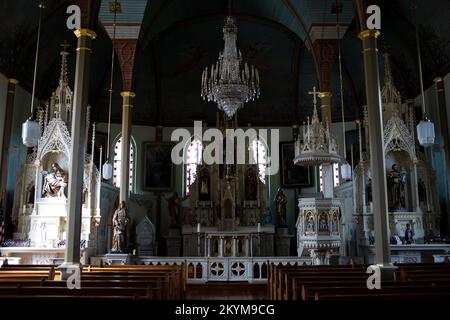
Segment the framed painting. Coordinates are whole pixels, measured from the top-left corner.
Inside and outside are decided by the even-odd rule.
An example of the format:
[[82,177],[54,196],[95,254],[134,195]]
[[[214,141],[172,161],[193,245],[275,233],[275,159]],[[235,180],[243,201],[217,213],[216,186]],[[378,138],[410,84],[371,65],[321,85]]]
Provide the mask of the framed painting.
[[143,142],[143,164],[144,168],[143,183],[143,189],[149,191],[165,191],[173,189],[173,164],[171,158],[171,151],[173,147],[173,144],[169,142]]
[[294,165],[293,161],[295,156],[294,142],[281,142],[280,145],[280,162],[281,186],[285,188],[308,187],[312,185],[312,172],[311,167],[306,167]]

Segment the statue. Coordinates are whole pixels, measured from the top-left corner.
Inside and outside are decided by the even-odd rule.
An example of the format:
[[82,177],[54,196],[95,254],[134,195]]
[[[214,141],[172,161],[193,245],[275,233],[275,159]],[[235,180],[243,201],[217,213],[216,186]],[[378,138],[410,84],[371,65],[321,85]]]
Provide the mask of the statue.
[[326,218],[326,216],[323,212],[320,216],[319,221],[319,232],[324,232],[328,231],[328,224]]
[[253,170],[249,169],[247,173],[245,184],[246,189],[246,194],[245,196],[246,200],[257,200],[257,179],[255,174]]
[[420,178],[419,177],[418,184],[418,189],[419,203],[423,203],[426,202],[426,186],[424,181]]
[[306,231],[308,232],[312,232],[316,231],[313,229],[315,229],[314,224],[314,219],[312,215],[309,215],[308,222],[307,221]]
[[200,171],[199,184],[200,189],[199,196],[199,200],[204,201],[209,201],[210,199],[210,181],[208,171],[204,169]]
[[286,210],[287,198],[283,192],[281,188],[279,188],[277,194],[275,198],[276,205],[276,209],[278,225],[279,227],[283,227],[286,226]]
[[388,174],[387,179],[388,189],[389,209],[394,210],[405,209],[405,192],[406,178],[407,174],[405,170],[401,168],[396,164],[392,164],[392,170]]
[[114,214],[112,219],[113,229],[113,241],[112,252],[126,252],[126,230],[129,219],[128,214],[128,210],[126,206],[125,201],[122,201],[119,205]]
[[45,198],[56,197],[64,197],[64,190],[67,185],[67,175],[65,171],[61,169],[61,167],[56,163],[52,163],[50,172],[43,171],[44,175],[43,195]]
[[168,202],[168,209],[171,220],[170,228],[177,228],[179,227],[180,219],[180,201],[183,201],[188,198],[186,197],[180,200],[177,192],[174,192],[172,196],[166,199]]

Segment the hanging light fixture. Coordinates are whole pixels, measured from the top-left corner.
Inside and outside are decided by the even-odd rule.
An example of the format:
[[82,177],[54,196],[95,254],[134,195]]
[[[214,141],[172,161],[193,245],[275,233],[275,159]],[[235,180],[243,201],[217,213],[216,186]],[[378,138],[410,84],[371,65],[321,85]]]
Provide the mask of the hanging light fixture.
[[205,100],[215,102],[220,110],[224,111],[228,118],[231,119],[238,109],[242,108],[246,102],[259,98],[260,92],[258,69],[243,62],[242,53],[236,47],[237,29],[234,17],[228,16],[225,21],[225,25],[223,29],[224,39],[224,50],[219,55],[218,61],[214,64],[210,68],[206,67],[202,74],[201,87],[201,96]]
[[337,27],[338,49],[338,56],[339,70],[340,92],[340,98],[341,108],[342,120],[343,142],[343,147],[344,157],[340,167],[340,171],[342,180],[347,181],[352,179],[352,168],[346,159],[346,152],[345,125],[345,115],[344,111],[343,92],[342,66],[341,45],[340,35],[339,14],[340,7],[336,5],[337,10],[336,12],[337,22]]
[[116,19],[117,13],[120,9],[120,7],[117,3],[117,1],[113,1],[115,2],[110,6],[110,12],[114,12],[113,30],[112,47],[112,54],[110,83],[109,92],[109,103],[108,126],[108,134],[106,156],[106,161],[102,167],[102,173],[103,179],[108,180],[112,179],[113,173],[113,167],[109,160],[110,154],[110,143],[111,121],[112,97],[114,64],[115,54],[115,46],[116,24]]
[[430,121],[427,117],[426,112],[424,91],[423,82],[422,67],[420,50],[420,46],[418,28],[417,15],[416,11],[417,7],[416,0],[413,4],[413,9],[415,21],[415,28],[416,44],[418,60],[419,76],[420,86],[421,90],[422,106],[422,112],[423,118],[417,126],[417,134],[418,140],[420,145],[424,147],[432,146],[435,140],[435,136],[434,123]]
[[38,6],[39,10],[38,32],[36,49],[34,69],[33,84],[31,100],[31,114],[29,118],[22,124],[22,140],[23,144],[27,147],[33,147],[37,146],[40,136],[40,127],[38,122],[33,119],[34,107],[34,100],[36,84],[37,67],[38,63],[38,57],[40,41],[41,28],[42,14],[42,10],[46,8],[41,2]]

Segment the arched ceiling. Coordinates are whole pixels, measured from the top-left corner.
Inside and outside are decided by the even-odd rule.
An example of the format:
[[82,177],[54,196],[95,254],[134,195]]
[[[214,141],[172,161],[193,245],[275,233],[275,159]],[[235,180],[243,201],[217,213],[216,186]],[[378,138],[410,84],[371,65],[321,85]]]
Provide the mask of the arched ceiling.
[[[222,32],[223,20],[229,9],[229,0],[148,0],[145,8],[135,65],[135,86],[136,96],[132,122],[139,124],[174,126],[192,125],[193,120],[202,120],[212,125],[216,118],[216,105],[201,100],[200,89],[201,71],[216,60],[219,52],[223,47]],[[238,44],[246,61],[256,65],[260,69],[261,83],[261,97],[257,101],[249,103],[237,114],[240,124],[265,125],[290,125],[295,121],[301,121],[311,113],[312,101],[307,93],[314,85],[318,86],[318,57],[311,54],[309,29],[313,26],[325,29],[335,23],[336,16],[330,11],[334,0],[235,0],[231,4],[231,12],[237,18]],[[27,0],[0,2],[0,71],[10,77],[18,78],[24,88],[31,89],[38,17],[36,5]],[[417,65],[410,0],[378,0],[382,13],[382,33],[379,45],[392,53],[394,78],[405,99],[418,94]],[[70,42],[69,73],[72,84],[74,76],[76,37],[65,27],[66,8],[72,1],[47,0],[44,16],[38,74],[37,94],[43,101],[48,98],[58,83],[60,56],[60,44],[66,40]],[[449,72],[450,48],[448,13],[450,8],[450,2],[442,0],[419,2],[418,18],[425,80],[429,85],[434,77]],[[344,96],[347,119],[359,117],[361,105],[365,103],[361,43],[357,36],[358,30],[352,0],[341,0],[343,8],[339,21],[349,25],[342,41],[343,60]],[[106,121],[111,57],[111,40],[100,22],[96,31],[98,36],[93,45],[89,101],[96,121]],[[121,122],[121,75],[116,62],[114,80],[113,121]],[[338,69],[335,64],[332,69],[333,115],[334,121],[340,121]],[[127,16],[118,14],[119,22],[127,23]],[[134,0],[121,0],[122,8]]]

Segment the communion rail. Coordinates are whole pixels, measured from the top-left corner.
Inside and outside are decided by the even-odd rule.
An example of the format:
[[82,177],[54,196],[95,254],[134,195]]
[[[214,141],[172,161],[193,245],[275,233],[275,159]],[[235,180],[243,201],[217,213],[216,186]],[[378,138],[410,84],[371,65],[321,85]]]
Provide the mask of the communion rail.
[[184,263],[186,266],[186,275],[187,283],[204,283],[208,281],[246,281],[252,283],[266,283],[268,275],[268,266],[271,264],[284,266],[289,265],[294,266],[311,265],[313,261],[309,258],[289,257],[136,257],[130,256],[127,258],[119,260],[112,255],[91,257],[91,265],[118,265],[122,264],[137,265],[180,265]]

